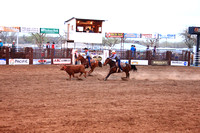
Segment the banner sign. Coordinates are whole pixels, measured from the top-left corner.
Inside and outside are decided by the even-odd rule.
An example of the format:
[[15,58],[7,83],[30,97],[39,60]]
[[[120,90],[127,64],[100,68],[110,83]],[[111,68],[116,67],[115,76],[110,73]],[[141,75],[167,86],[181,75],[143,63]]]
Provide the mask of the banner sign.
[[124,33],[124,37],[127,38],[140,38],[140,34],[134,33]]
[[129,60],[121,60],[122,63],[126,63],[129,64]]
[[46,65],[51,64],[51,59],[33,59],[33,64],[36,65]]
[[0,65],[6,65],[6,59],[0,59]]
[[151,65],[159,65],[164,66],[168,65],[168,61],[157,61],[153,60],[151,63],[153,64]]
[[106,37],[109,38],[107,37],[116,38],[123,38],[124,37],[124,33],[105,33],[105,37]]
[[0,26],[0,31],[9,32],[20,32],[20,27],[10,27]]
[[49,28],[40,28],[40,33],[53,34],[59,34],[59,29]]
[[152,34],[141,34],[141,38],[152,38]]
[[148,65],[148,60],[131,60],[131,65]]
[[188,66],[188,61],[171,61],[171,65],[174,66]]
[[21,27],[21,32],[26,33],[39,33],[40,32],[40,28],[35,28],[25,27]]
[[159,38],[164,39],[162,38],[169,39],[175,39],[176,35],[174,34],[159,34]]
[[56,58],[58,59],[53,59],[53,64],[71,64],[71,59],[69,58],[62,59],[60,58],[61,59]]
[[189,33],[190,34],[200,34],[200,27],[189,27],[189,31],[188,29]]
[[9,65],[29,65],[29,59],[9,59]]

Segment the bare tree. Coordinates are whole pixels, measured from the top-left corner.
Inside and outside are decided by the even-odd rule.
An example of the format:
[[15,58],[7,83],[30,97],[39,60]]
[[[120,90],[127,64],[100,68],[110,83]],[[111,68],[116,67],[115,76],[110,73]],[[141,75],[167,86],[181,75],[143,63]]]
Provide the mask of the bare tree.
[[40,49],[43,49],[43,43],[45,39],[46,35],[45,33],[31,33],[34,38],[36,42],[36,43]]
[[112,47],[116,44],[120,43],[120,40],[117,38],[103,38],[103,44],[107,45],[111,47]]
[[183,31],[184,32],[179,34],[184,38],[184,43],[189,47],[187,48],[192,48],[195,44],[196,46],[197,39],[196,41],[196,36],[194,35],[189,34],[187,29]]

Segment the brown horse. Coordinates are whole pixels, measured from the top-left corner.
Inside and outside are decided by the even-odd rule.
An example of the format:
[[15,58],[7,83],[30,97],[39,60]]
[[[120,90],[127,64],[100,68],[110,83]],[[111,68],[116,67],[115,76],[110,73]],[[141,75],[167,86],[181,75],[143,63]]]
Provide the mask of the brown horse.
[[85,67],[82,65],[67,65],[69,66],[63,65],[65,66],[62,66],[60,70],[65,70],[69,75],[69,80],[71,80],[71,74],[74,78],[74,74],[76,73],[80,73],[79,78],[84,72],[85,75],[84,76],[86,79],[86,74]]
[[[89,75],[93,72],[96,67],[102,67],[102,63],[101,62],[97,60],[92,59],[90,60],[91,68],[90,66],[91,70],[88,72],[88,76]],[[79,61],[81,61],[81,64],[85,66],[86,69],[88,65],[89,67],[89,63],[87,58],[86,60],[83,56],[79,54],[79,55],[76,60]]]
[[[107,58],[104,63],[103,65],[105,66],[105,65],[109,64],[110,66],[110,70],[108,74],[105,78],[104,80],[106,81],[109,76],[113,73],[116,73],[118,68],[118,64],[116,62],[109,58]],[[137,71],[137,67],[136,69],[135,65],[131,65],[126,63],[120,63],[122,64],[121,68],[122,66],[123,72],[127,73],[126,74],[126,78],[129,78],[130,75],[129,72],[132,68],[134,70],[132,71]],[[118,73],[120,71],[119,69]]]

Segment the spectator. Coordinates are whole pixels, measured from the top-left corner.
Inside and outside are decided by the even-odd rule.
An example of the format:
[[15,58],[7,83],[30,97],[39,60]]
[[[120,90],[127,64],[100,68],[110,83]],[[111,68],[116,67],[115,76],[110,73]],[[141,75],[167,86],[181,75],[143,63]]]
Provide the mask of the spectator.
[[55,55],[55,42],[53,42],[52,45],[52,49],[54,49],[54,57]]
[[156,51],[156,46],[154,46],[153,53],[153,57],[157,56],[156,55],[157,49]]
[[148,44],[146,50],[147,51],[151,50],[150,49]]
[[78,57],[78,50],[76,49],[74,53],[75,61],[75,65],[79,64],[78,63],[77,59]]
[[15,41],[13,41],[12,46],[12,51],[14,54],[16,50]]
[[47,42],[46,47],[46,49],[50,48],[50,42]]
[[1,39],[0,40],[0,51],[3,46],[3,43]]
[[132,55],[131,57],[135,57],[134,54],[135,56],[135,52],[136,50],[135,45],[131,45],[131,49]]
[[52,47],[52,49],[55,49],[55,42],[53,42]]

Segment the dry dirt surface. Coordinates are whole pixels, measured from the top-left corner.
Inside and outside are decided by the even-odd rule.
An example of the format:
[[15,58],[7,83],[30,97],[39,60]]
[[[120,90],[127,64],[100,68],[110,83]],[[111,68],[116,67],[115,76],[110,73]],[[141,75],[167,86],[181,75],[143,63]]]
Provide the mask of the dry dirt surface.
[[9,132],[16,133],[40,132],[82,133],[92,133],[96,132],[103,133],[119,133],[123,132],[146,133],[156,132],[161,133],[200,133],[200,67],[183,67],[161,66],[138,66],[138,72],[131,71],[129,80],[125,81],[121,79],[126,73],[116,73],[111,75],[106,82],[102,79],[108,74],[109,67],[105,66],[102,68],[96,68],[92,75],[86,78],[82,77],[82,80],[74,78],[70,81],[68,76],[65,71],[59,70],[61,66],[51,65],[31,65],[27,66],[0,66],[0,132],[5,133]]

